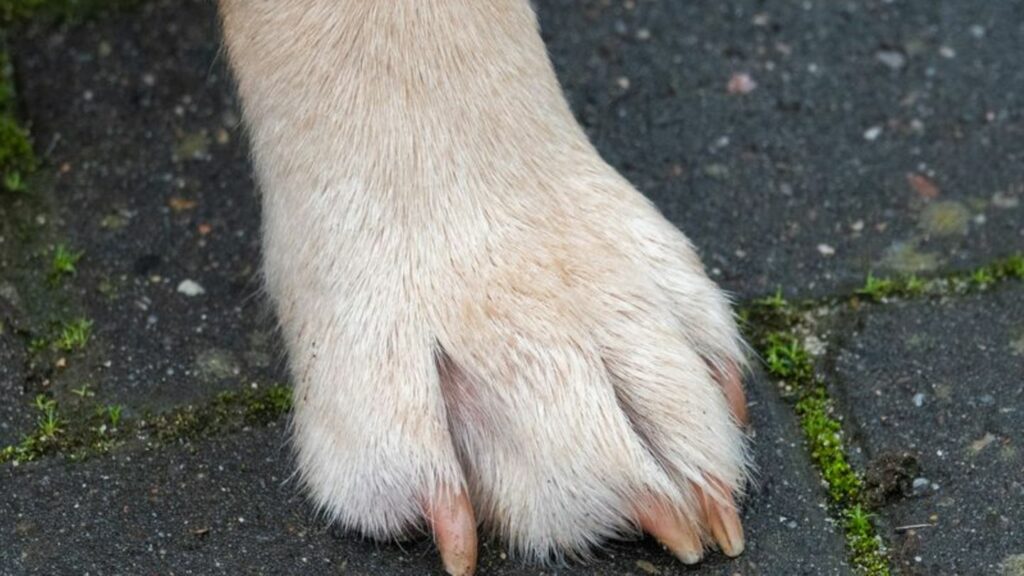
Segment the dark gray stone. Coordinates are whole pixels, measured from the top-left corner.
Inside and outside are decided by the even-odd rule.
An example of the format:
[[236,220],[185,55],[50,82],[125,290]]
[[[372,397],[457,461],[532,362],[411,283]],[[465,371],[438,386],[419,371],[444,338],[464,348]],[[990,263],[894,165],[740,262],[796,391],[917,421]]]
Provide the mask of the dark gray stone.
[[93,336],[85,352],[68,356],[69,376],[55,375],[49,388],[65,405],[76,400],[67,390],[88,385],[95,402],[124,404],[126,417],[208,399],[218,391],[286,381],[273,321],[260,295],[259,210],[231,84],[221,57],[214,3],[165,1],[148,3],[137,10],[61,28],[39,23],[20,31],[12,47],[21,99],[44,167],[33,193],[43,197],[55,239],[85,254],[62,290],[75,314],[93,319]]
[[[758,0],[731,0],[726,2],[547,0],[538,2],[545,38],[575,111],[605,157],[660,206],[695,241],[717,281],[744,296],[774,292],[777,286],[802,295],[841,292],[861,283],[869,269],[888,272],[961,267],[1024,249],[1024,114],[1024,72],[1017,55],[1024,52],[1024,2],[960,2],[952,0],[763,2]],[[939,188],[938,198],[928,201],[908,184],[907,173],[923,174]],[[758,86],[746,95],[727,93],[731,75],[746,72]],[[895,71],[878,57],[894,51],[906,62]]]
[[[995,574],[1012,556],[1024,554],[1024,424],[1024,287],[1018,283],[989,293],[941,302],[902,303],[869,308],[834,358],[837,393],[867,464],[868,473],[895,487],[877,498],[884,503],[879,512],[886,529],[882,534],[893,546],[894,562],[903,574]],[[908,529],[903,527],[923,524],[932,526]]]
[[[544,0],[538,6],[546,40],[575,111],[603,154],[666,212],[700,246],[714,278],[746,298],[782,287],[805,296],[849,289],[870,269],[905,271],[968,266],[1024,248],[1023,73],[1018,56],[1024,48],[1024,2],[904,1],[766,3],[750,0],[720,3]],[[127,404],[125,417],[207,399],[217,391],[284,378],[272,327],[258,295],[259,211],[230,80],[221,57],[213,3],[206,0],[153,0],[134,12],[64,28],[35,25],[16,33],[11,43],[24,109],[45,164],[41,180],[57,234],[86,254],[64,292],[95,324],[95,340],[47,385],[59,393],[89,383],[100,402]],[[371,545],[324,527],[285,479],[291,474],[277,427],[175,448],[130,449],[77,465],[56,459],[0,470],[0,535],[0,573],[339,573],[419,574],[437,569],[429,544]],[[911,494],[881,509],[889,530],[938,516],[939,527],[888,533],[904,570],[988,572],[1021,550],[1019,457],[1020,355],[1019,288],[934,307],[922,303],[872,310],[837,359],[837,394],[868,460],[907,451],[920,467],[889,494]],[[752,387],[760,480],[745,510],[749,552],[734,562],[715,556],[695,571],[685,570],[651,543],[614,545],[591,566],[552,570],[519,568],[492,545],[484,550],[484,573],[646,574],[651,565],[663,574],[844,574],[842,539],[826,520],[822,498],[789,414],[760,381]],[[2,332],[0,443],[9,442],[34,419],[30,400],[42,385],[23,374],[24,341]],[[730,94],[726,86],[736,73],[748,73],[757,85],[747,94]],[[177,287],[189,279],[204,291],[187,297]]]
[[18,334],[20,313],[12,300],[17,300],[18,296],[12,285],[0,282],[0,448],[13,441],[33,425],[32,414],[28,407],[31,401],[27,393],[24,372],[26,357],[25,343]]
[[[13,576],[63,574],[165,574],[169,575],[256,574],[412,574],[441,573],[430,543],[422,539],[401,546],[369,543],[330,527],[312,510],[290,478],[292,470],[282,426],[273,426],[188,445],[160,448],[134,447],[78,464],[57,459],[0,469],[0,574]],[[761,392],[761,385],[753,393],[756,458],[761,471],[743,512],[748,550],[734,561],[712,553],[699,568],[685,568],[653,542],[612,544],[587,565],[576,564],[555,568],[529,567],[503,557],[501,545],[491,542],[483,546],[480,574],[649,575],[697,574],[732,575],[778,574],[815,576],[851,573],[845,565],[842,538],[827,519],[814,473],[808,466],[796,432],[786,419],[786,408]]]

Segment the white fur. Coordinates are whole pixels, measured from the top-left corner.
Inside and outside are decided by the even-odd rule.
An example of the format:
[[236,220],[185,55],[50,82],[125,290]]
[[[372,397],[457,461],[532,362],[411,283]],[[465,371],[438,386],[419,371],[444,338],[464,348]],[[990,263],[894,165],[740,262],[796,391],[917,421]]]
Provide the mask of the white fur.
[[225,32],[243,103],[264,203],[265,276],[285,336],[295,383],[295,438],[301,475],[317,502],[344,525],[376,537],[393,537],[421,524],[424,500],[440,490],[468,488],[478,519],[507,538],[513,549],[531,556],[579,555],[607,537],[636,531],[636,501],[655,493],[689,516],[699,513],[692,485],[708,487],[712,477],[735,492],[742,489],[747,469],[744,441],[708,366],[743,365],[741,346],[727,301],[706,275],[688,240],[597,155],[570,113],[542,44],[527,1],[221,0]]

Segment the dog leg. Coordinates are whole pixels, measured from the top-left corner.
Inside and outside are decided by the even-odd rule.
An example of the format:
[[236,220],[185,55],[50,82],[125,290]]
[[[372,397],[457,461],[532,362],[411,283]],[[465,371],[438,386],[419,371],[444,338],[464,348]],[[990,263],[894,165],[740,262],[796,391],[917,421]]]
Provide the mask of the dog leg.
[[744,542],[735,502],[747,479],[748,462],[742,427],[746,409],[739,377],[745,361],[731,311],[684,236],[596,154],[572,115],[554,75],[527,0],[366,1],[352,0],[220,0],[225,36],[241,97],[263,199],[265,284],[278,312],[295,384],[295,440],[301,476],[316,502],[343,525],[374,537],[394,537],[429,525],[450,573],[469,574],[475,562],[477,522],[504,537],[514,551],[535,559],[584,556],[604,539],[649,531],[686,563],[699,561],[708,545],[738,555]]

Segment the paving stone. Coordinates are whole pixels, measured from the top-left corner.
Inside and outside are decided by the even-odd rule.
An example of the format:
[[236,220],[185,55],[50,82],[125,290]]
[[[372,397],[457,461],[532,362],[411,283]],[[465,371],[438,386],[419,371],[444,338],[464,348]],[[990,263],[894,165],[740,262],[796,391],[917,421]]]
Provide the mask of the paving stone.
[[[132,13],[68,28],[32,27],[20,35],[13,48],[26,112],[53,181],[51,197],[55,228],[85,255],[69,291],[96,325],[95,343],[79,358],[102,400],[129,404],[126,416],[207,398],[216,390],[236,387],[249,378],[274,378],[273,345],[266,322],[259,318],[253,275],[258,256],[258,211],[230,84],[220,59],[213,7],[209,2],[155,1]],[[282,573],[306,556],[310,572],[331,572],[348,560],[349,571],[368,573],[423,573],[436,567],[430,546],[379,547],[324,529],[290,488],[277,485],[291,473],[273,431],[260,431],[195,446],[194,450],[132,451],[74,466],[53,460],[5,470],[8,510],[19,518],[6,538],[18,545],[2,548],[3,572],[46,573],[60,569],[134,573],[142,569],[174,573]],[[750,549],[739,561],[711,558],[698,573],[846,574],[841,537],[827,520],[821,494],[785,408],[765,397],[755,415],[761,475],[746,513]],[[616,546],[594,566],[563,569],[564,573],[680,573],[684,571],[653,544]],[[486,573],[537,573],[500,561],[493,546],[485,558]],[[206,537],[194,537],[191,526],[214,525]]]
[[[879,512],[886,529],[882,534],[891,544],[901,574],[996,574],[1013,556],[1024,554],[1024,332],[1024,287],[1020,283],[979,295],[937,303],[921,302],[893,304],[869,309],[834,357],[837,392],[867,463],[868,476],[880,479],[883,488],[877,499],[885,502]],[[900,528],[923,524],[932,526],[909,529]]]
[[[868,268],[956,266],[1023,248],[1020,201],[1024,179],[1020,148],[1011,145],[1022,133],[1020,98],[1024,75],[1013,59],[1021,46],[1021,3],[889,2],[784,4],[767,9],[754,0],[735,0],[712,7],[670,2],[574,2],[550,0],[537,4],[546,38],[573,107],[603,153],[666,211],[702,248],[711,271],[726,287],[746,297],[782,286],[805,295],[859,282]],[[65,387],[91,385],[102,402],[127,404],[129,412],[164,408],[255,380],[283,380],[279,351],[259,292],[259,212],[236,102],[220,50],[214,6],[208,1],[147,2],[137,11],[69,27],[35,25],[18,33],[11,44],[24,108],[43,159],[55,226],[70,245],[85,253],[73,285],[85,314],[95,322],[92,350]],[[728,93],[728,80],[736,72],[748,72],[758,85],[746,95]],[[909,172],[923,174],[939,191],[918,182],[917,191],[906,180]],[[879,126],[877,139],[863,136]]]
[[[56,373],[44,391],[55,393],[64,404],[78,400],[67,391],[87,385],[94,402],[124,404],[126,417],[208,399],[223,389],[287,381],[272,319],[260,294],[259,208],[235,102],[220,51],[214,2],[154,2],[117,16],[60,27],[38,23],[20,31],[11,46],[23,108],[44,166],[34,188],[53,239],[83,253],[75,274],[59,292],[71,303],[69,313],[93,320],[93,334],[85,351],[67,356],[67,371]],[[38,264],[45,267],[51,244],[24,248],[41,254]],[[40,389],[34,389],[17,400],[25,407]]]
[[[1017,55],[1024,51],[1024,3],[935,0],[836,2],[817,0],[767,3],[759,0],[731,0],[726,2],[551,0],[538,2],[544,32],[559,74],[577,114],[604,156],[650,197],[693,239],[720,282],[743,296],[775,292],[776,287],[805,295],[843,291],[862,283],[868,270],[917,272],[966,266],[1024,249],[1024,146],[1024,72]],[[757,86],[747,94],[729,94],[728,83],[738,73],[747,73]]]
[[[77,464],[55,459],[0,470],[0,575],[100,574],[231,575],[241,574],[440,574],[431,544],[423,539],[402,546],[370,543],[328,526],[311,508],[295,485],[283,427],[276,425],[180,446],[130,448]],[[685,574],[730,575],[784,574],[816,576],[848,574],[841,536],[827,519],[821,503],[821,494],[794,430],[785,420],[787,408],[760,394],[755,388],[756,457],[761,472],[743,513],[748,542],[745,554],[733,561],[714,553],[697,569],[683,567],[652,542],[614,544],[590,563],[548,568],[529,567],[503,557],[501,545],[490,543],[483,547],[480,574],[661,575]]]
[[[743,298],[772,291],[778,284],[804,295],[838,291],[858,283],[871,267],[889,272],[961,267],[1024,248],[1024,72],[1017,63],[1024,47],[1024,2],[809,2],[770,5],[754,0],[709,3],[545,0],[537,3],[549,48],[576,113],[606,158],[648,194],[698,243],[715,277]],[[71,358],[73,377],[58,377],[52,387],[92,386],[98,401],[127,404],[126,416],[201,400],[252,381],[284,380],[271,322],[258,296],[259,210],[212,4],[206,0],[152,0],[138,11],[60,29],[38,25],[19,31],[11,43],[25,113],[44,161],[41,193],[53,207],[45,216],[73,248],[86,252],[66,292],[96,328],[87,352]],[[258,430],[178,449],[128,451],[73,466],[56,459],[1,471],[0,573],[422,573],[436,567],[425,542],[403,548],[362,543],[324,527],[292,488],[279,485],[290,474],[278,429]],[[922,321],[920,329],[965,344],[955,319],[973,328],[976,340],[997,345],[969,311],[1000,327],[1003,292],[936,313],[925,307],[852,342],[837,364],[844,385],[838,390],[871,458],[893,450],[912,450],[936,493],[903,500],[882,509],[890,528],[919,520],[916,506],[932,502],[949,529],[890,534],[907,569],[991,570],[1023,539],[1002,518],[1021,521],[1013,500],[998,508],[981,494],[1018,494],[1012,380],[1021,364],[990,350],[980,352],[990,363],[957,372],[954,359],[966,357],[948,342],[939,360],[912,355],[885,356],[911,341],[894,338]],[[761,482],[746,512],[751,548],[739,561],[711,560],[697,574],[843,574],[841,538],[826,521],[819,493],[786,408],[763,385],[754,386]],[[950,383],[953,399],[928,413],[862,393],[882,381],[867,375],[899,370],[913,356],[922,368],[970,378]],[[0,332],[0,444],[32,421],[31,397],[38,391],[16,367],[24,360],[18,340]],[[692,573],[672,563],[653,545],[620,545],[593,567],[558,570],[559,573]],[[501,561],[494,546],[485,553],[487,573],[538,573]],[[994,438],[964,467],[963,447]],[[966,386],[985,388],[975,399],[957,396]],[[886,321],[888,312],[865,319],[865,330]],[[855,348],[888,336],[889,348]],[[856,354],[878,354],[878,362],[856,364]],[[870,420],[893,410],[886,427]],[[745,72],[756,84],[729,81]],[[929,413],[933,421],[899,419]]]
[[26,352],[24,342],[15,332],[17,314],[11,301],[18,298],[9,284],[4,291],[4,284],[0,281],[0,400],[0,446],[6,445],[33,425],[32,414],[24,401],[19,404],[15,399],[20,399],[24,396],[23,387],[25,385],[24,370]]

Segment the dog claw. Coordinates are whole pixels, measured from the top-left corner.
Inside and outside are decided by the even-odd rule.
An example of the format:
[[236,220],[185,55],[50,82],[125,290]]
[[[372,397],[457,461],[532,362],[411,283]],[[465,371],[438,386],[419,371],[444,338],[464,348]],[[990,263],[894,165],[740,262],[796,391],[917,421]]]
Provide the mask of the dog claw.
[[736,366],[731,364],[723,370],[712,368],[712,370],[715,380],[718,381],[729,404],[731,410],[737,422],[742,426],[747,426],[749,422],[748,408],[745,394],[742,384],[742,371]]
[[723,554],[730,557],[739,556],[744,551],[745,543],[742,525],[732,497],[726,493],[721,501],[702,493],[704,509],[708,528]]
[[684,564],[691,565],[700,562],[703,557],[703,546],[696,530],[685,521],[669,511],[666,507],[656,506],[640,515],[640,523],[642,528],[667,548]]
[[427,517],[431,524],[436,544],[442,559],[446,572],[452,576],[471,576],[475,571],[477,560],[477,538],[475,517],[468,497],[463,491],[454,496],[442,496],[428,506]]

